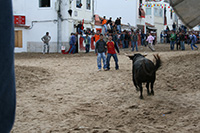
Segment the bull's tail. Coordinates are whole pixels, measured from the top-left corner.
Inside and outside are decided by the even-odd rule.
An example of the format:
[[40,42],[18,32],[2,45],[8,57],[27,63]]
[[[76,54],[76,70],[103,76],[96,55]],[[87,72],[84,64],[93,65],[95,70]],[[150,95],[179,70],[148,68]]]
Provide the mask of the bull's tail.
[[155,55],[153,55],[156,60],[155,69],[156,72],[161,66],[162,64],[162,62],[159,55],[157,54]]

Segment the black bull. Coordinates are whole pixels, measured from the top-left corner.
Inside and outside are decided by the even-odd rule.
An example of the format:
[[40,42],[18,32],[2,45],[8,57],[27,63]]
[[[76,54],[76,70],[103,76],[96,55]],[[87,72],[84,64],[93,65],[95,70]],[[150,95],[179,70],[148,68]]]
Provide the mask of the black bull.
[[[143,55],[139,54],[135,54],[132,56],[128,56],[133,62],[132,72],[133,82],[135,86],[137,91],[141,90],[140,91],[140,98],[143,99],[143,95],[142,94],[143,92],[142,83],[146,83],[147,93],[149,95],[154,95],[154,91],[153,88],[156,77],[156,72],[161,65],[161,60],[159,55],[154,55],[155,60],[156,58],[156,62],[155,66],[154,63],[150,60],[146,58]],[[151,82],[151,93],[149,90],[149,85]]]

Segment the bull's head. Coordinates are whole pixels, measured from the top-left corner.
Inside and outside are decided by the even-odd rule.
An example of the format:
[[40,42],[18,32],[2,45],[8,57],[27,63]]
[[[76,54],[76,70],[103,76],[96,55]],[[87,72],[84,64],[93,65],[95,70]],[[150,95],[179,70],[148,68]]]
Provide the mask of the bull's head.
[[139,57],[144,57],[148,55],[146,54],[143,55],[139,53],[132,55],[125,55],[127,56],[131,59],[130,60],[136,61],[134,60]]

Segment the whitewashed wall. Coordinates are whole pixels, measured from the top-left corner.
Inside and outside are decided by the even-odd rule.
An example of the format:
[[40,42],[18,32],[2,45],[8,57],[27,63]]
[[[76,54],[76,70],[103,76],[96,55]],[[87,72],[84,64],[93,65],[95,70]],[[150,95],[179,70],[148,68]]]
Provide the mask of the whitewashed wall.
[[[31,27],[31,29],[23,29],[21,28],[23,31],[23,48],[15,48],[15,52],[41,52],[41,43],[42,45],[41,37],[45,35],[46,31],[50,33],[51,39],[50,43],[51,47],[50,52],[56,52],[57,50],[57,22],[52,20],[57,20],[57,13],[55,7],[55,2],[58,0],[51,0],[51,7],[39,8],[39,0],[13,0],[13,14],[16,15],[22,15],[26,16],[26,25]],[[71,5],[73,12],[73,16],[71,17],[69,16],[68,11],[70,6],[69,1],[70,0],[63,0],[62,3],[61,11],[62,13],[62,17],[64,20],[61,25],[61,40],[60,40],[63,45],[69,45],[69,40],[71,32],[75,32],[74,25],[78,20],[82,20],[83,18],[87,21],[91,21],[92,15],[92,6],[91,4],[91,9],[89,12],[86,8],[84,4],[83,5],[82,9],[76,9],[76,1],[74,0],[73,1]],[[78,17],[74,16],[74,11],[78,11]],[[86,27],[92,28],[90,24],[86,24],[88,25],[83,25]],[[33,20],[34,21],[39,21],[37,22],[32,25]],[[83,4],[86,0],[82,0]],[[43,21],[50,21],[48,22],[41,22]],[[69,20],[69,18],[73,20],[73,21]],[[15,28],[15,30],[19,29],[19,28]]]

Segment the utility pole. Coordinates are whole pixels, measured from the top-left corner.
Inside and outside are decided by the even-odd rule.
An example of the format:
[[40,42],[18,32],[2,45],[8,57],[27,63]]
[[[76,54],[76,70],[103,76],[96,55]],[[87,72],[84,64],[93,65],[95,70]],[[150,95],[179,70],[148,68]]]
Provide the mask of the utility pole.
[[57,51],[59,54],[61,47],[61,25],[62,19],[61,8],[62,0],[57,0],[58,4],[57,2],[58,6],[57,9],[58,7],[57,12]]
[[[94,0],[92,0],[92,19],[93,25],[94,23],[95,25],[95,16],[93,15],[95,15],[94,11],[94,7],[95,3],[94,5]],[[92,27],[93,30],[94,26],[94,25]]]

